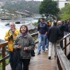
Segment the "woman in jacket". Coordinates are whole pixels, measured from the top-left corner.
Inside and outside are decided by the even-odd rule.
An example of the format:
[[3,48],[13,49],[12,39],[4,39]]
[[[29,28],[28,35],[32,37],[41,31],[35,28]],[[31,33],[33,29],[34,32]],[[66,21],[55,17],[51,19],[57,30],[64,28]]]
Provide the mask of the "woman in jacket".
[[29,65],[31,57],[31,50],[35,49],[34,48],[34,44],[35,45],[33,40],[31,36],[28,32],[28,29],[26,25],[22,25],[20,28],[20,33],[16,39],[14,43],[16,47],[17,45],[17,48],[20,48],[20,54],[21,58],[20,58],[23,66],[23,70],[29,70]]

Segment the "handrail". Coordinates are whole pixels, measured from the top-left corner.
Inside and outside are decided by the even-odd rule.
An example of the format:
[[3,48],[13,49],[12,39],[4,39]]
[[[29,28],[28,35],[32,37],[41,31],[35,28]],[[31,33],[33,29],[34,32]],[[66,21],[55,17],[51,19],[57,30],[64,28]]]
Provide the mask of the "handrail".
[[64,36],[64,37],[57,41],[58,42],[59,42],[70,36],[70,33],[68,33],[68,34]]
[[9,58],[9,55],[5,56],[4,58],[0,59],[0,63],[6,59]]
[[[70,64],[65,55],[61,48],[58,46],[57,49],[57,62],[59,69],[60,70],[70,70]],[[65,36],[63,36],[65,37],[60,40],[59,41],[66,39],[69,35],[70,37],[70,33]],[[32,36],[33,37],[39,34],[37,33],[39,32],[36,32],[31,34]],[[6,60],[4,59],[6,59],[10,56],[8,55],[1,60],[0,61],[1,62]],[[36,40],[35,43],[36,44],[39,42]],[[5,65],[5,62],[2,63]],[[4,52],[5,48],[4,50],[1,52]],[[2,69],[5,70],[5,68]],[[5,45],[6,45],[6,44],[5,43]],[[68,45],[69,45],[69,44],[68,43]],[[2,45],[1,44],[1,46],[2,46]],[[5,66],[4,65],[4,67],[5,67]]]
[[36,33],[32,33],[31,36],[33,37],[39,34],[37,33],[39,32],[34,32]]
[[67,44],[66,38],[70,36],[70,33],[68,33],[68,34],[64,36],[64,37],[57,41],[57,43],[58,43],[64,40],[66,42],[64,44],[66,45],[61,49],[65,50],[65,55],[66,53],[66,49],[67,47],[70,43],[70,42],[68,43]]
[[70,62],[69,61],[62,50],[58,45],[57,47],[57,62],[59,70],[70,70]]
[[[70,33],[66,35],[61,39],[56,42],[59,43],[60,43],[60,41],[64,40],[65,44],[64,42],[65,45],[62,49],[60,46],[56,46],[57,54],[57,62],[58,70],[70,70],[70,63],[66,56],[67,48],[69,44],[70,46],[70,42],[67,43],[67,37],[69,37],[70,35]],[[65,52],[64,53],[64,51],[65,51]]]
[[[2,48],[2,58],[6,57],[5,56],[5,46],[9,43],[7,41],[1,40],[0,41],[0,48]],[[5,70],[5,60],[3,60],[2,63],[3,67],[2,65],[2,70]]]
[[[9,58],[9,55],[6,55],[5,57],[5,46],[9,43],[7,41],[1,40],[0,43],[1,41],[0,46],[0,48],[4,48],[2,50],[2,57],[4,58],[0,59],[0,64],[2,61],[3,65],[2,70],[5,70],[5,67],[6,63],[5,65],[5,60]],[[31,36],[33,37],[39,34],[37,33],[39,32],[34,32],[36,33],[32,33]],[[35,41],[35,44],[39,43],[37,42],[39,41]]]
[[8,42],[3,40],[0,40],[0,48],[5,47],[5,44],[6,46]]

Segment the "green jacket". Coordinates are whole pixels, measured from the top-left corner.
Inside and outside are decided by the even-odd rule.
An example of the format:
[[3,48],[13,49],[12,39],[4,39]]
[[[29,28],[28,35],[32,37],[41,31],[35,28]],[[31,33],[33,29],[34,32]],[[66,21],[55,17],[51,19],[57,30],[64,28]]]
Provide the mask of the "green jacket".
[[[31,57],[31,50],[33,50],[35,46],[34,42],[31,35],[28,33],[23,37],[22,34],[19,34],[14,43],[15,46],[21,45],[21,48],[20,53],[21,59],[30,59]],[[24,51],[24,47],[28,47],[28,50],[26,51]]]

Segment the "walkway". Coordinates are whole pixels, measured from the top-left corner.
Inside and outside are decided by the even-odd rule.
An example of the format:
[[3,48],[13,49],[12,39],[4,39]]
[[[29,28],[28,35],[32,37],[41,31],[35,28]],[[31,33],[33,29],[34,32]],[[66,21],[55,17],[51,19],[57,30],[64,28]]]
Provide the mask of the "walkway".
[[[37,52],[35,57],[32,57],[30,64],[29,70],[56,70],[55,58],[52,58],[50,61],[47,56],[47,51],[45,52],[43,52],[39,55],[37,55]],[[10,67],[10,66],[9,64],[6,68],[6,70],[11,70]],[[35,50],[35,52],[36,52],[36,51]]]

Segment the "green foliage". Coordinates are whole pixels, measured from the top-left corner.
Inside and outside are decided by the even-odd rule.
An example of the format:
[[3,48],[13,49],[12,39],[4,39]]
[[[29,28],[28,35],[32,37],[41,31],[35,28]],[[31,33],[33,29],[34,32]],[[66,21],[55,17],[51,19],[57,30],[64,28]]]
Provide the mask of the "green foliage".
[[43,14],[47,15],[48,14],[57,15],[59,11],[59,9],[57,7],[57,3],[55,1],[49,0],[45,0],[42,2],[41,3],[39,10],[40,13]]
[[35,25],[34,26],[38,27],[36,26],[38,26],[38,22],[37,22],[33,24]]
[[[7,66],[9,63],[9,58],[5,60]],[[2,63],[0,63],[0,70],[2,70]],[[2,54],[0,54],[0,59],[2,59]]]
[[62,19],[60,20],[65,20],[70,18],[70,4],[67,4],[64,8],[63,7],[59,13],[59,17]]

